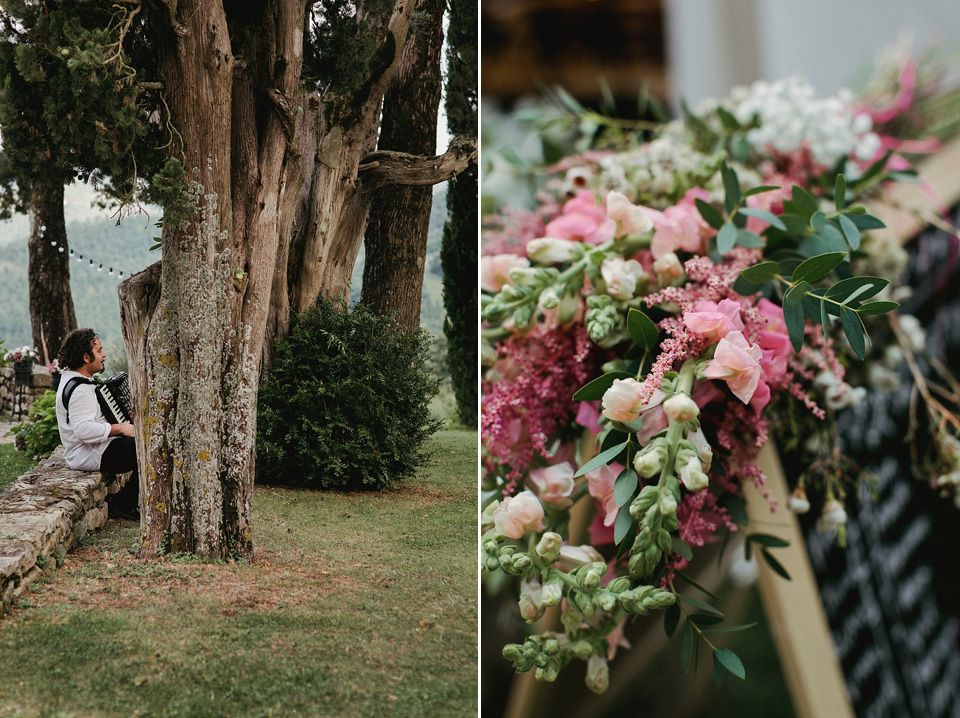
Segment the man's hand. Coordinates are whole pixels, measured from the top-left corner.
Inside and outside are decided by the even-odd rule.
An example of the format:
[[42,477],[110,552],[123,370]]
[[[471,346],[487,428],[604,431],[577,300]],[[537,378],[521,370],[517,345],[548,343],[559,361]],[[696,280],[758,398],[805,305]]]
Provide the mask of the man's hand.
[[110,430],[110,436],[114,436],[119,435],[133,438],[135,434],[134,426],[128,422],[118,424],[112,424]]

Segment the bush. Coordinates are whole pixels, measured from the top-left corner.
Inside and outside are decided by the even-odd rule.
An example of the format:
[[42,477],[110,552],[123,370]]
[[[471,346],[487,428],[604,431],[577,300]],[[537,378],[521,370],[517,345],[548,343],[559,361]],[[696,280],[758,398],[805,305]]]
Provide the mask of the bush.
[[48,390],[34,402],[29,411],[27,420],[11,427],[8,435],[14,435],[17,450],[26,451],[37,460],[47,458],[61,442],[59,432],[55,406],[56,398],[56,392]]
[[431,418],[429,401],[437,392],[438,380],[430,376],[425,367],[430,339],[425,331],[404,332],[388,319],[374,315],[362,305],[348,313],[343,306],[321,299],[317,307],[296,318],[288,338],[278,344],[268,377],[259,393],[257,451],[260,479],[265,482],[329,489],[384,489],[395,485],[426,462],[428,455],[422,450],[423,442],[443,424]]

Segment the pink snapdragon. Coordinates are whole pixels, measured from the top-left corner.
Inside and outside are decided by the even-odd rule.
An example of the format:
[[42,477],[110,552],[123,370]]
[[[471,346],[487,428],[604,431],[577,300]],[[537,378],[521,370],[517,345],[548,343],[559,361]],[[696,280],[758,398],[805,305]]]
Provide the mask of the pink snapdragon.
[[508,254],[486,255],[481,257],[480,264],[480,279],[481,289],[491,292],[498,292],[505,286],[512,283],[509,274],[514,267],[525,268],[530,266],[529,260],[525,257],[507,253]]
[[763,380],[769,382],[778,379],[786,374],[788,367],[788,359],[792,352],[792,347],[786,325],[783,319],[782,308],[767,299],[760,299],[756,308],[767,321],[767,327],[759,332],[757,339],[757,345],[762,349],[762,357],[760,363],[763,373]]
[[744,324],[740,314],[742,303],[728,299],[724,299],[717,303],[707,300],[701,301],[696,304],[695,311],[688,311],[683,313],[683,321],[689,330],[705,335],[711,343],[723,338],[729,333],[735,331],[743,332]]
[[598,245],[613,238],[615,230],[615,221],[607,217],[605,208],[597,204],[594,192],[587,190],[579,192],[563,205],[563,213],[558,217],[547,224],[545,228],[545,236]]
[[525,490],[515,495],[505,497],[500,504],[493,512],[494,525],[499,532],[510,538],[519,539],[528,531],[540,531],[544,529],[543,521],[544,511],[540,501],[532,491]]
[[534,486],[541,502],[559,508],[566,508],[572,505],[573,501],[569,498],[575,487],[574,475],[575,469],[570,462],[565,461],[550,466],[537,468],[530,471],[529,480]]
[[635,259],[624,260],[620,257],[609,257],[602,262],[601,273],[607,288],[607,293],[616,298],[624,300],[630,300],[636,292],[637,288],[647,277],[646,273],[642,265]]
[[618,238],[631,234],[643,234],[653,229],[654,223],[646,208],[632,204],[624,194],[612,190],[606,197],[607,217],[617,222],[618,226],[614,236]]
[[[606,390],[601,401],[603,415],[612,420],[624,422],[634,421],[643,411],[649,407],[642,397],[643,384],[631,378],[626,379],[615,379],[610,387]],[[660,391],[658,396],[651,400],[651,405],[661,403],[665,395]]]
[[[762,351],[759,346],[750,344],[740,331],[732,331],[719,341],[713,360],[709,363],[704,372],[707,378],[724,380],[733,393],[745,404],[750,403],[760,383],[762,371],[760,365]],[[767,388],[767,397],[769,400],[769,388]]]
[[616,479],[624,468],[616,463],[602,466],[586,474],[590,495],[599,503],[603,518],[603,525],[608,527],[614,524],[618,511],[614,496],[614,488]]

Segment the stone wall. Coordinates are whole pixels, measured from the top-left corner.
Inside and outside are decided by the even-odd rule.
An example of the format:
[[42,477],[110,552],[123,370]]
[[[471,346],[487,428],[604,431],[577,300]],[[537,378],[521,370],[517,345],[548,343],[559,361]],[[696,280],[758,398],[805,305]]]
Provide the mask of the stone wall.
[[57,567],[69,551],[88,533],[102,526],[108,519],[108,500],[126,484],[132,474],[112,474],[71,470],[64,462],[60,445],[50,457],[0,491],[0,617],[5,615],[10,604],[32,580]]
[[[0,415],[7,416],[12,416],[19,421],[20,413],[20,407],[15,405],[15,371],[13,365],[5,367],[0,367]],[[26,419],[30,408],[35,400],[44,394],[51,386],[51,376],[43,366],[35,364],[33,368],[32,386],[24,387],[23,395],[22,418]]]

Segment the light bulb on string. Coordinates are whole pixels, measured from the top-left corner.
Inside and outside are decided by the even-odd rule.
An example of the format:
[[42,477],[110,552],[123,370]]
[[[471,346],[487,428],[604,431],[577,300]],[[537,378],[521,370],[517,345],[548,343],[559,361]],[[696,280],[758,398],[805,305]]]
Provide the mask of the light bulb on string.
[[59,247],[58,250],[58,252],[62,253],[64,252],[64,248],[63,247]]
[[77,255],[77,260],[79,262],[77,263],[82,262],[83,256],[84,255]]
[[112,267],[110,267],[109,270],[109,276],[114,276],[114,271]]
[[57,246],[57,242],[58,241],[54,240],[50,242],[51,246]]
[[98,272],[102,272],[103,270],[103,266],[101,263],[98,267]]
[[90,259],[89,262],[89,266],[91,269],[94,265],[94,263],[92,259]]

